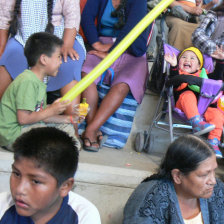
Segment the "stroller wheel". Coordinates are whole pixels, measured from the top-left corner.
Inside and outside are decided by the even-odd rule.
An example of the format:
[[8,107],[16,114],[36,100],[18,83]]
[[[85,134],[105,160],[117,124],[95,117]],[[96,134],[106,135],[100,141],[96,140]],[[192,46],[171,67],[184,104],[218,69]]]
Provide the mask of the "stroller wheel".
[[144,132],[139,132],[136,134],[135,143],[135,151],[140,152],[142,152],[144,147],[145,137],[145,136]]
[[144,151],[148,154],[152,153],[153,148],[154,144],[154,136],[152,132],[148,139],[148,141],[145,148],[144,147]]

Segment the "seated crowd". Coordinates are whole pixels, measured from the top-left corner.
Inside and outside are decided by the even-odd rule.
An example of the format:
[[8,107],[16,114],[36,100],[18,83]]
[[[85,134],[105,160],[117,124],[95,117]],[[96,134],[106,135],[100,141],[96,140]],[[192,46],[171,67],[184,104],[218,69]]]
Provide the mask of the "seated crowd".
[[[119,107],[130,90],[136,102],[141,103],[144,94],[148,72],[146,57],[147,39],[150,27],[146,29],[116,61],[112,64],[111,68],[114,72],[114,78],[108,71],[103,83],[112,86],[98,108],[98,95],[96,86],[100,79],[95,80],[84,92],[69,103],[57,100],[50,107],[46,107],[46,96],[44,92],[50,92],[60,90],[60,95],[63,96],[94,68],[108,53],[112,51],[131,30],[147,13],[147,0],[143,0],[141,5],[138,1],[114,0],[88,0],[83,10],[81,19],[79,0],[66,0],[60,1],[48,0],[46,5],[39,0],[37,4],[33,2],[16,0],[12,1],[1,2],[0,35],[0,94],[1,102],[0,115],[1,119],[0,128],[0,145],[8,149],[13,142],[27,127],[36,123],[73,123],[76,137],[78,137],[77,119],[74,115],[74,106],[79,104],[81,97],[86,99],[91,108],[86,120],[86,129],[82,135],[83,149],[97,152],[102,144],[103,136],[100,128],[105,122]],[[48,52],[45,47],[36,50],[32,47],[42,38],[38,38],[29,46],[27,42],[33,33],[45,31],[55,35],[63,40],[58,49],[55,43]],[[34,84],[35,88],[30,85],[24,86],[24,81],[14,82],[25,69],[30,69],[42,83]],[[78,33],[80,21],[90,49],[87,54],[82,37]],[[30,56],[23,51],[30,51],[37,51],[32,63],[29,62]],[[28,91],[26,100],[21,97]],[[56,56],[60,50],[62,59],[56,58],[61,55]],[[34,10],[26,10],[30,7]],[[59,116],[62,112],[65,116]],[[56,115],[56,119],[52,118]]]
[[[71,192],[78,163],[78,151],[82,147],[85,151],[98,152],[105,140],[101,127],[120,106],[130,92],[139,105],[143,98],[148,78],[148,69],[146,53],[148,38],[152,25],[147,28],[110,67],[105,73],[95,80],[75,99],[62,101],[62,97],[93,70],[122,40],[147,13],[147,0],[87,0],[81,14],[79,0],[47,0],[39,1],[17,0],[0,1],[0,147],[13,152],[14,158],[10,180],[11,194],[0,194],[0,223],[78,223],[82,224],[93,223],[100,223],[100,216],[95,206],[80,196]],[[186,75],[200,80],[200,73],[203,66],[203,54],[207,54],[213,58],[215,63],[215,71],[208,74],[209,78],[224,81],[224,34],[224,0],[218,7],[219,0],[204,1],[200,0],[175,0],[167,11],[166,22],[168,29],[168,43],[180,50],[179,56],[165,55],[165,59],[171,66],[171,74],[169,84],[175,86],[176,107],[183,111],[192,126],[194,135],[183,136],[174,141],[169,147],[157,173],[144,180],[133,193],[125,206],[124,215],[124,223],[201,223],[222,223],[223,218],[224,200],[218,196],[224,193],[223,183],[214,177],[217,166],[216,157],[223,158],[222,153],[219,147],[223,130],[224,114],[215,106],[209,106],[203,116],[199,114],[197,106],[198,96],[187,84],[187,78],[180,84],[178,77]],[[84,97],[91,108],[85,120],[86,124],[84,132],[79,136],[78,124],[84,117],[74,110]],[[110,87],[100,104],[97,86],[101,81]],[[47,106],[47,93],[59,91],[61,96],[51,104]],[[85,44],[79,32],[80,23],[85,37]],[[208,141],[197,136],[208,133]]]

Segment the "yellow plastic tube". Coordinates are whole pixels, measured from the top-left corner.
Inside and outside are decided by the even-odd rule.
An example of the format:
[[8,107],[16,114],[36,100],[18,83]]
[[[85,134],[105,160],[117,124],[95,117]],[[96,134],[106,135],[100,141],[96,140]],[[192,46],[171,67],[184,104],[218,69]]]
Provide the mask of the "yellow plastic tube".
[[63,101],[67,100],[71,101],[76,97],[82,92],[91,84],[105,71],[111,66],[114,62],[137,38],[153,21],[154,20],[175,0],[163,0],[155,7],[136,25],[124,38],[96,67],[87,75],[82,79],[71,89],[63,96],[61,100]]

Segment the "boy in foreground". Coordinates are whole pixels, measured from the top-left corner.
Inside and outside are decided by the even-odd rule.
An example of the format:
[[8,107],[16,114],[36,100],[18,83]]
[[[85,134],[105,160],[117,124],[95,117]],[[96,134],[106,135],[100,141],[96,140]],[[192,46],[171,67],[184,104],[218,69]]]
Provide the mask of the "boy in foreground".
[[61,49],[63,41],[54,35],[47,33],[42,32],[31,35],[27,41],[24,49],[24,53],[27,59],[30,68],[21,73],[10,85],[5,92],[0,103],[0,146],[4,147],[11,150],[11,145],[20,134],[26,131],[27,127],[35,123],[54,123],[61,124],[63,123],[62,129],[70,129],[63,124],[68,124],[73,132],[69,132],[75,137],[74,129],[73,127],[75,115],[70,116],[61,114],[69,104],[66,101],[62,102],[58,98],[54,103],[47,107],[46,106],[46,86],[43,79],[47,76],[55,77],[62,62],[61,57]]
[[58,129],[51,127],[46,127],[42,128],[35,128],[23,134],[17,139],[13,145],[14,153],[14,162],[12,165],[12,171],[10,179],[10,185],[11,193],[0,193],[0,224],[77,224],[99,224],[101,223],[98,211],[94,205],[84,198],[70,191],[74,184],[74,176],[77,169],[78,161],[78,156],[77,143],[74,139],[64,132]]

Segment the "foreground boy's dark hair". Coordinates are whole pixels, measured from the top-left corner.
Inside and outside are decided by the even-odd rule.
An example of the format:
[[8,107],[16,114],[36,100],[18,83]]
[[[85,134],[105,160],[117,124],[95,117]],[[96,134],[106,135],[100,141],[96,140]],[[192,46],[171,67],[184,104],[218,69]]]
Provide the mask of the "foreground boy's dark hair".
[[14,153],[14,161],[18,160],[21,158],[25,158],[30,159],[37,163],[39,167],[44,169],[54,177],[55,177],[57,181],[59,186],[67,179],[74,176],[77,169],[79,153],[78,154],[77,144],[72,137],[71,137],[66,133],[58,129],[51,127],[45,127],[32,129],[30,131],[23,134],[18,138],[13,145]]
[[63,40],[52,34],[45,32],[38,32],[40,33],[35,33],[30,36],[25,44],[24,53],[27,59],[28,64],[30,67],[34,66],[37,62],[40,56],[43,54],[48,55],[46,56],[51,57],[52,53],[54,52],[56,47],[61,47],[63,44]]

